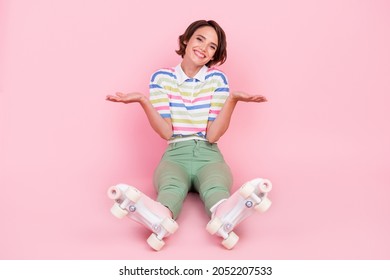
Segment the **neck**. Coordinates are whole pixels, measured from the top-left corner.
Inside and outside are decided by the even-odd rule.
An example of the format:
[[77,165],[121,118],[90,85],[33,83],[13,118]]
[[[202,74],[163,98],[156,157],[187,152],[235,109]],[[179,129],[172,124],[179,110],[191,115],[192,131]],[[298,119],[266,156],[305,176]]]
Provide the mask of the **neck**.
[[193,78],[199,71],[203,66],[193,65],[188,65],[184,60],[181,64],[181,67],[186,75],[190,78]]

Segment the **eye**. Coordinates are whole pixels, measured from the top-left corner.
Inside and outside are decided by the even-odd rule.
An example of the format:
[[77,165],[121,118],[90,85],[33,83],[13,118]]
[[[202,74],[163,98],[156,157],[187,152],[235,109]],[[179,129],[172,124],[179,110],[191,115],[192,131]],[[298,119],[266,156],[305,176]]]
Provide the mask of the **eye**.
[[197,37],[196,39],[201,42],[204,40],[200,37]]

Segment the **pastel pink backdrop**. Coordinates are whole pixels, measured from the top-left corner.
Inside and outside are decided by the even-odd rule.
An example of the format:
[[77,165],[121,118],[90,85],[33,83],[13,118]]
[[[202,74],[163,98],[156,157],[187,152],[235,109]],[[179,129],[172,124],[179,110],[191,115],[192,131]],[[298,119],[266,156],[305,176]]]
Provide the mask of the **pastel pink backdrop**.
[[[201,1],[193,2],[173,1],[83,1],[18,0],[0,2],[1,61],[0,100],[0,259],[390,259],[390,169],[390,112],[388,108],[390,101],[390,4],[386,1]],[[247,180],[260,176],[268,178],[275,184],[271,196],[274,203],[269,212],[252,216],[236,230],[242,239],[231,252],[221,248],[218,239],[205,232],[207,218],[196,195],[190,194],[178,221],[180,228],[161,252],[153,252],[144,241],[150,233],[141,226],[128,220],[118,220],[109,213],[111,202],[106,195],[108,186],[121,182],[131,183],[155,198],[151,177],[166,145],[151,129],[139,106],[108,103],[104,97],[117,91],[141,91],[147,94],[150,75],[157,68],[177,65],[181,60],[175,53],[177,38],[188,24],[197,19],[216,19],[228,34],[228,61],[220,67],[230,78],[231,88],[265,95],[270,101],[265,104],[238,104],[229,130],[219,144],[234,173],[234,191]]]

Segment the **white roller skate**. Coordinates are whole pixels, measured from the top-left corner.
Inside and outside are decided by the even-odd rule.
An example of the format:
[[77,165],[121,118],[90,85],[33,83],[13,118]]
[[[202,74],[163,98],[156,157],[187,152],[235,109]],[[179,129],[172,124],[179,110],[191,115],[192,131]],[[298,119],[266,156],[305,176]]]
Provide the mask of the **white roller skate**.
[[267,196],[268,192],[270,192],[272,188],[270,180],[258,178],[259,179],[254,179],[244,184],[243,186],[227,199],[219,202],[211,208],[212,217],[205,229],[211,234],[216,234],[223,238],[222,244],[226,249],[231,249],[238,243],[239,237],[232,230],[241,222],[256,211],[261,212],[267,211],[271,205],[271,201]]
[[135,187],[123,184],[119,184],[108,188],[108,198],[115,200],[115,204],[111,207],[111,213],[116,217],[122,219],[125,215],[150,229],[153,232],[147,240],[147,242],[154,250],[159,251],[165,244],[163,238],[175,232],[178,228],[178,224],[172,219],[170,210],[160,203],[153,200],[135,188]]

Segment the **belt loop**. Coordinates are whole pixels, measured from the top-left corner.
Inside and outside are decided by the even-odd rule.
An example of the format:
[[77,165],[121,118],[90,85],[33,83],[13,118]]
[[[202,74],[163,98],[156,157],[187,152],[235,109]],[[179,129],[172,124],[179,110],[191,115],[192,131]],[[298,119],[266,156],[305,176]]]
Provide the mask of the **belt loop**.
[[196,156],[197,156],[199,151],[200,145],[201,140],[194,139],[195,145],[194,149],[193,150],[193,155]]

